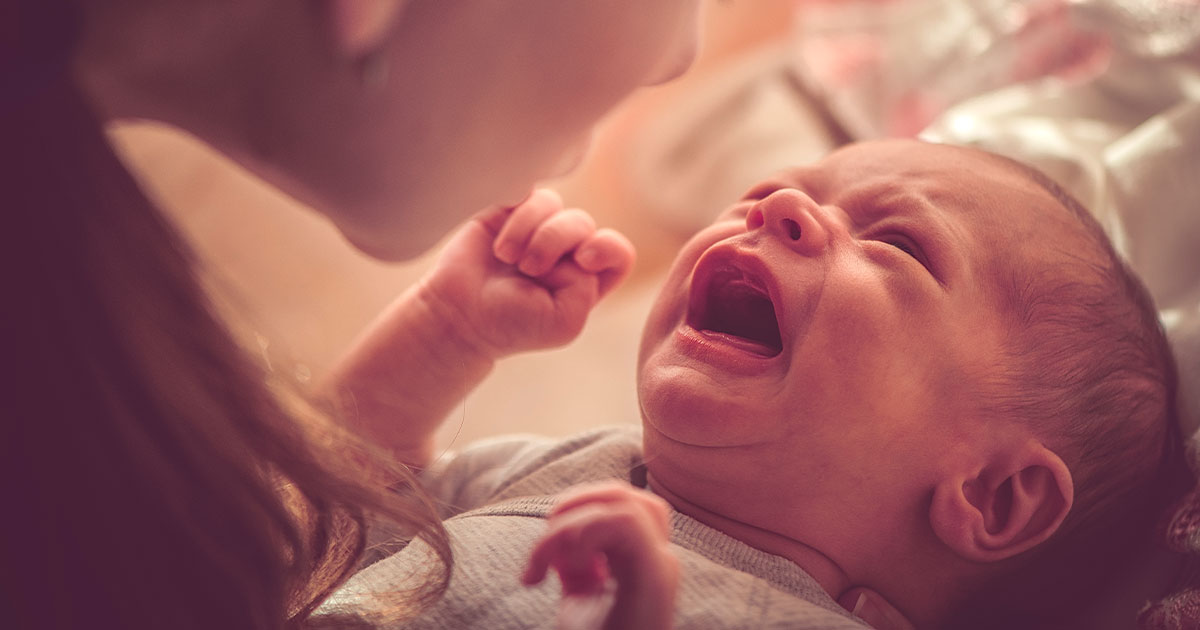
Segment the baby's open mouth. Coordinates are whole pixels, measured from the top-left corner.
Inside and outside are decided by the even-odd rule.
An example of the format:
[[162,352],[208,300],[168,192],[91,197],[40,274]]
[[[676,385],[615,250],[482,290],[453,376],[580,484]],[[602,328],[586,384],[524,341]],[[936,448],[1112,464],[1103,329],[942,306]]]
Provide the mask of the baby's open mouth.
[[702,300],[693,300],[689,323],[694,328],[711,336],[720,336],[725,341],[753,353],[768,357],[777,356],[782,350],[782,341],[774,306],[767,291],[759,280],[734,267],[724,267],[711,274],[702,290]]

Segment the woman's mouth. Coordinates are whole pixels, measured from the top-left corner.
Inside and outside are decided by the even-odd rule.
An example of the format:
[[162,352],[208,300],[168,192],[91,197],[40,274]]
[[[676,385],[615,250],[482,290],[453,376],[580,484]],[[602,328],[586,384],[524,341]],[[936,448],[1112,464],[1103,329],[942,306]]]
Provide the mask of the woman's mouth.
[[782,341],[777,315],[770,294],[762,280],[740,268],[727,264],[721,264],[705,273],[697,273],[694,277],[687,319],[688,325],[708,337],[764,357],[774,357],[782,352]]

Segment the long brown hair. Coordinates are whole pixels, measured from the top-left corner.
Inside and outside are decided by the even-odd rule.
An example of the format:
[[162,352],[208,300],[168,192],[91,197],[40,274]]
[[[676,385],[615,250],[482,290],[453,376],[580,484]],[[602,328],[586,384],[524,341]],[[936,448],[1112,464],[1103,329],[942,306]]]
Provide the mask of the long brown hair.
[[0,581],[6,625],[17,628],[294,628],[351,623],[344,619],[308,619],[320,602],[353,572],[365,545],[366,518],[390,518],[429,542],[443,560],[418,592],[403,594],[402,603],[417,605],[444,590],[451,557],[443,528],[408,469],[389,464],[270,378],[237,344],[212,311],[198,281],[193,256],[115,156],[101,125],[67,70],[77,24],[68,19],[74,3],[22,0],[8,5],[0,72],[0,198],[2,204],[3,348],[2,488],[3,540],[0,544]]

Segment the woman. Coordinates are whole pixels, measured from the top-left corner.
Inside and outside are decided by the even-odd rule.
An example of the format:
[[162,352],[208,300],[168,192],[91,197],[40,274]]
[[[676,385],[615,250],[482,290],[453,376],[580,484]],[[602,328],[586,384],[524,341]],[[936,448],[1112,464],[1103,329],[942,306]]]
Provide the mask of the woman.
[[0,69],[0,188],[6,216],[4,341],[11,368],[5,382],[3,451],[7,528],[0,564],[8,627],[296,628],[352,622],[308,616],[353,571],[364,546],[364,515],[380,515],[433,542],[446,563],[423,591],[397,603],[398,612],[438,593],[450,567],[445,537],[407,470],[395,469],[277,384],[240,350],[212,313],[196,281],[194,260],[112,152],[101,126],[107,119],[154,118],[184,128],[324,215],[359,249],[393,261],[417,255],[461,219],[488,204],[519,202],[535,179],[553,174],[584,149],[591,124],[632,89],[670,79],[688,67],[695,51],[698,1],[419,0],[115,0],[104,2],[17,0],[0,9],[6,32]]

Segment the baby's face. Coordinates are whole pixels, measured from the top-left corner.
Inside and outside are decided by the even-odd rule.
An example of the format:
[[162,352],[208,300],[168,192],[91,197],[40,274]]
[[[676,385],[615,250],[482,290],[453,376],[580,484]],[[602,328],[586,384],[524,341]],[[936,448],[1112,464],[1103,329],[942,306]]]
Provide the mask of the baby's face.
[[[1008,327],[1001,284],[1028,269],[1046,251],[1070,247],[1072,223],[1057,201],[1023,174],[983,153],[906,140],[851,145],[813,165],[786,171],[762,183],[684,246],[648,319],[639,355],[639,389],[650,469],[706,480],[691,495],[710,493],[708,509],[773,520],[779,505],[874,497],[877,501],[900,500],[901,486],[933,478],[941,462],[964,453],[987,432],[973,403],[980,376],[994,370]],[[721,486],[731,487],[734,496],[721,496]]]

